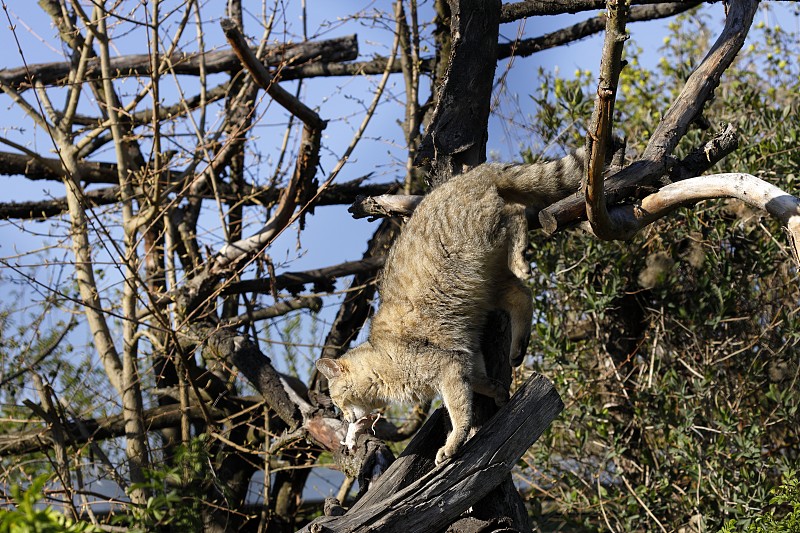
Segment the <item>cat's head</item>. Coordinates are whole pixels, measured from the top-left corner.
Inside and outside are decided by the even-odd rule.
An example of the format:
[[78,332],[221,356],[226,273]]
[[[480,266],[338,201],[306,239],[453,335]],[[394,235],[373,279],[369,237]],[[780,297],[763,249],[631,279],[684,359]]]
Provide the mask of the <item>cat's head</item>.
[[324,358],[316,361],[316,368],[328,378],[330,396],[335,405],[341,410],[347,422],[353,423],[365,417],[375,410],[385,406],[385,400],[376,396],[376,386],[373,375],[361,365],[354,363],[353,359],[365,355],[365,352],[371,349],[367,346],[363,345],[353,349],[339,359]]

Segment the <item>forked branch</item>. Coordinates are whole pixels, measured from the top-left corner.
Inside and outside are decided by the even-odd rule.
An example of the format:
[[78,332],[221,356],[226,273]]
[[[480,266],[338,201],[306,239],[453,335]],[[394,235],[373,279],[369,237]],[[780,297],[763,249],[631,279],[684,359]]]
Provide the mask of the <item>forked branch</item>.
[[[722,75],[731,64],[744,42],[759,4],[758,0],[742,0],[731,3],[723,31],[705,58],[690,76],[680,94],[666,113],[654,132],[640,160],[628,166],[606,179],[605,190],[608,202],[612,203],[628,196],[642,196],[641,187],[651,186],[659,178],[668,172],[670,165],[670,156],[675,148],[716,88]],[[582,194],[575,194],[541,211],[539,217],[543,228],[549,233],[553,233],[585,216],[585,202]]]

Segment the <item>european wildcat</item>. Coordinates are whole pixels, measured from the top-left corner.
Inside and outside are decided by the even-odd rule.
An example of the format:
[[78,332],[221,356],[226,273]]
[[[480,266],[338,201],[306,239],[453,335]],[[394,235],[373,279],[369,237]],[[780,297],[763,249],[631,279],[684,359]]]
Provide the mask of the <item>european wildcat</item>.
[[421,201],[387,257],[380,289],[380,307],[373,319],[368,340],[337,359],[319,359],[316,366],[329,380],[331,397],[351,425],[390,401],[410,402],[430,399],[440,393],[452,422],[452,430],[436,458],[437,465],[455,453],[468,437],[472,423],[472,391],[492,397],[500,405],[508,400],[508,390],[487,376],[480,348],[480,336],[489,312],[500,308],[510,314],[512,331],[511,360],[517,366],[526,352],[532,318],[531,294],[522,279],[529,275],[529,266],[522,255],[528,239],[524,205],[540,209],[578,190],[583,172],[583,150],[562,159],[530,165],[484,164],[439,186]]

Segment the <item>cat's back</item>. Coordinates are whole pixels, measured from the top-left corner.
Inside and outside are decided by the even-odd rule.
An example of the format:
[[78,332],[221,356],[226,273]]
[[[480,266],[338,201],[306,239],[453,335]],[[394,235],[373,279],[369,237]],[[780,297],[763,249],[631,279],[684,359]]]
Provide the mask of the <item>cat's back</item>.
[[501,212],[505,204],[494,186],[490,165],[484,165],[455,178],[434,189],[419,205],[399,236],[387,259],[381,282],[381,309],[373,322],[373,330],[384,328],[403,337],[421,332],[449,331],[477,327],[488,305],[492,265],[498,258],[497,250],[504,238]]

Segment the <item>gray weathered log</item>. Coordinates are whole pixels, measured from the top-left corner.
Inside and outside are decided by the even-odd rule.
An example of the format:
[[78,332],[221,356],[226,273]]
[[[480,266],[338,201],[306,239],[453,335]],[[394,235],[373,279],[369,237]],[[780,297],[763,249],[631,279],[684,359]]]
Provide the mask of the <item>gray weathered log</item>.
[[472,438],[463,447],[456,456],[397,492],[392,492],[391,488],[396,486],[395,472],[403,470],[403,459],[396,461],[373,490],[380,498],[372,497],[370,492],[343,516],[321,518],[303,528],[301,532],[382,532],[437,531],[446,527],[505,478],[518,460],[539,437],[563,408],[563,404],[552,384],[543,376],[536,374],[529,379],[503,408]]

